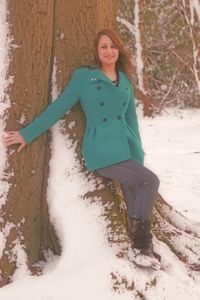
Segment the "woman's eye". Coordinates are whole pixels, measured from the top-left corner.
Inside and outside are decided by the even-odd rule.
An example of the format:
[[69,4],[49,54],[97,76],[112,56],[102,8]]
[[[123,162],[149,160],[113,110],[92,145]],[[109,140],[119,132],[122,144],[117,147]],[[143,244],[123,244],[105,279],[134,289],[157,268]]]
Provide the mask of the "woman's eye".
[[[103,49],[108,49],[108,46],[104,45],[100,47]],[[115,49],[117,49],[117,46],[115,45],[111,45],[110,48]]]

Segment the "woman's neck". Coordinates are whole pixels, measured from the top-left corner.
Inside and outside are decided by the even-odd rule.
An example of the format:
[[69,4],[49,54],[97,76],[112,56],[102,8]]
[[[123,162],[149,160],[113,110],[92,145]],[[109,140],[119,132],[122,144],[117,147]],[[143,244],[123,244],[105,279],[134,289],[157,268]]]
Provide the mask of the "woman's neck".
[[115,67],[115,65],[107,66],[103,65],[100,69],[101,69],[103,73],[105,73],[107,77],[109,77],[110,80],[113,81],[117,79],[117,73]]

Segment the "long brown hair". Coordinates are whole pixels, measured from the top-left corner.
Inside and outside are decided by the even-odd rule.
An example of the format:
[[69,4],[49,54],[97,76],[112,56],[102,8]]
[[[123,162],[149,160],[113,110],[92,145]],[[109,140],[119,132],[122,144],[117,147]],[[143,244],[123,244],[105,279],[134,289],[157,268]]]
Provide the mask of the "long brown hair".
[[101,37],[101,36],[105,35],[109,37],[117,48],[118,48],[119,52],[119,57],[116,63],[116,70],[121,70],[128,76],[131,81],[133,81],[133,74],[134,70],[133,65],[131,61],[130,56],[126,49],[125,48],[123,43],[122,40],[117,32],[111,29],[107,29],[105,28],[98,32],[94,40],[94,65],[100,68],[101,64],[101,63],[98,56],[98,44]]

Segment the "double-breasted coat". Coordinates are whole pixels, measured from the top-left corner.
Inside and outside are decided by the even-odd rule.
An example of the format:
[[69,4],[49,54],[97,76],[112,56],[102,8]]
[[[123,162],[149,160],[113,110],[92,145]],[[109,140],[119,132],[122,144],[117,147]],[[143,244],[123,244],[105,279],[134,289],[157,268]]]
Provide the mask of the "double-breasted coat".
[[86,125],[82,147],[82,152],[86,165],[89,170],[93,170],[107,166],[130,159],[134,160],[143,165],[144,154],[141,143],[136,112],[135,101],[132,84],[126,75],[121,71],[119,71],[119,82],[118,86],[114,86],[111,80],[98,68],[93,69],[91,68],[83,67],[75,70],[68,85],[63,92],[53,103],[48,106],[46,110],[33,120],[30,124],[19,131],[27,143],[31,143],[34,139],[54,125],[69,109],[79,101],[86,117]]

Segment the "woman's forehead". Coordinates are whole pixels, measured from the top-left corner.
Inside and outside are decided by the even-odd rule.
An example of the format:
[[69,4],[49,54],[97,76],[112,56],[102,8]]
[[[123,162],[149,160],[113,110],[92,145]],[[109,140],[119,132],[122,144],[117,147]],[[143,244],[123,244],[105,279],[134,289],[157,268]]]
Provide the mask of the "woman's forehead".
[[113,45],[113,42],[110,37],[106,35],[102,35],[99,39],[99,43],[107,43],[105,44],[112,43]]

